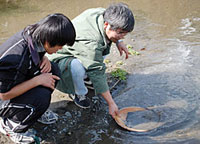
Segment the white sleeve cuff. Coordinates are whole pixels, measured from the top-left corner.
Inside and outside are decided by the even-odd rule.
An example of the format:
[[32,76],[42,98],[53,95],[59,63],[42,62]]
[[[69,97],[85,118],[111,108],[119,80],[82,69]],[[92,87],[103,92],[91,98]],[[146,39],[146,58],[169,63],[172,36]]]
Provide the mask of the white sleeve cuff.
[[123,42],[123,41],[124,40],[121,39],[117,40],[116,45],[118,45],[118,43]]

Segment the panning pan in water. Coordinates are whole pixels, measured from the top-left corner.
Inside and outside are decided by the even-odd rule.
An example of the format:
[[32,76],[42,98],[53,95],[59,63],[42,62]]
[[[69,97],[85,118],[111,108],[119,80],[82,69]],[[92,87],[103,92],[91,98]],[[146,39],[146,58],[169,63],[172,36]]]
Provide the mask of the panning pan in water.
[[[141,132],[147,132],[151,130],[156,128],[157,126],[152,127],[154,128],[148,129],[138,129],[130,127],[126,125],[127,116],[129,112],[145,111],[152,111],[152,109],[150,108],[132,107],[127,107],[125,108],[124,108],[120,110],[119,109],[119,114],[114,118],[117,124],[123,128],[130,131]],[[154,114],[158,115],[159,118],[159,114],[158,114],[153,111]]]

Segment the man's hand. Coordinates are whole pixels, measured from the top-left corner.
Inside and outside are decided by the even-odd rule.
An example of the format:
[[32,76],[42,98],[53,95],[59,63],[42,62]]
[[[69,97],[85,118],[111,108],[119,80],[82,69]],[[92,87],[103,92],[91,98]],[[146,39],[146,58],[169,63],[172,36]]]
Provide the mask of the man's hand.
[[118,115],[119,111],[118,113],[118,108],[111,95],[109,90],[101,94],[108,104],[109,108],[109,113],[114,119],[116,115]]
[[125,54],[127,56],[124,58],[128,59],[129,52],[128,51],[128,50],[123,42],[124,41],[119,41],[121,42],[117,42],[116,45],[120,54],[121,57],[124,51]]
[[45,56],[44,56],[40,65],[41,73],[49,73],[51,70],[51,64],[47,57]]
[[119,112],[117,105],[116,106],[115,102],[109,105],[109,113],[114,119],[118,114],[118,110]]

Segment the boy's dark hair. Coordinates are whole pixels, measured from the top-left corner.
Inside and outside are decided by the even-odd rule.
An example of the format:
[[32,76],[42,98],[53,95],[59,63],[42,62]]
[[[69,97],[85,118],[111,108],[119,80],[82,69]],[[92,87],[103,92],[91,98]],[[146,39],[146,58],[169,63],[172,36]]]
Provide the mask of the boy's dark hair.
[[51,14],[47,16],[35,24],[29,26],[25,28],[25,31],[29,31],[30,34],[34,42],[38,43],[42,43],[44,45],[46,41],[48,42],[51,47],[53,47],[57,45],[62,46],[66,44],[70,46],[71,46],[74,44],[76,35],[75,29],[72,23],[69,18],[68,18],[62,14],[58,13],[54,13],[56,14]]
[[109,23],[111,25],[111,29],[115,30],[119,28],[125,31],[130,32],[133,30],[135,22],[134,17],[131,10],[130,10],[126,4],[122,3],[116,3],[118,4],[113,4],[109,6],[106,10],[103,15],[104,19],[104,21]]

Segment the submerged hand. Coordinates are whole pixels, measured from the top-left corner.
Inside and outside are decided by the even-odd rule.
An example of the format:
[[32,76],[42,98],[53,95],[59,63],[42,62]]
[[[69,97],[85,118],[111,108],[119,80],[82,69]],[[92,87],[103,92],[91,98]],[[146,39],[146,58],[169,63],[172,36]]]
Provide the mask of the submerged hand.
[[114,103],[113,103],[109,105],[109,114],[114,118],[118,115],[119,111],[117,105]]

